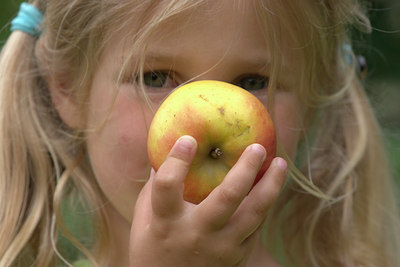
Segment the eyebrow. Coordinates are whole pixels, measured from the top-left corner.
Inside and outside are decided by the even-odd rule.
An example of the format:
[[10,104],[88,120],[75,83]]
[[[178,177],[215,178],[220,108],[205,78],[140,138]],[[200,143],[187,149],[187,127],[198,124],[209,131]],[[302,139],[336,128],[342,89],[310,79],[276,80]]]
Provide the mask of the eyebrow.
[[169,63],[175,60],[176,60],[177,57],[173,55],[166,53],[160,53],[150,52],[146,52],[145,55],[145,59],[148,60],[148,59],[157,61],[163,63]]
[[[233,59],[234,63],[251,68],[258,69],[269,69],[270,65],[269,59],[264,55],[258,55],[254,54],[254,55],[247,56],[239,55]],[[160,63],[167,64],[171,64],[171,62],[179,63],[180,62],[188,62],[188,58],[178,55],[174,55],[167,52],[158,53],[156,52],[146,52],[145,56],[145,60],[153,60]],[[224,60],[224,54],[218,59],[216,59],[216,62]]]

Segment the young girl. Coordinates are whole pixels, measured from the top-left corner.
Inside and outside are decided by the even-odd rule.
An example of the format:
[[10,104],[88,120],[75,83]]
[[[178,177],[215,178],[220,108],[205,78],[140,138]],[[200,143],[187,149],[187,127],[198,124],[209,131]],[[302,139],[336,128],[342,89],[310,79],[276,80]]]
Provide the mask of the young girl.
[[[13,32],[2,50],[0,65],[0,241],[0,266],[339,266],[400,266],[399,255],[400,247],[399,220],[393,186],[378,126],[356,73],[354,56],[349,48],[351,25],[369,30],[368,21],[356,0],[291,1],[241,0],[212,0],[196,1],[174,0],[78,0],[73,1],[33,0],[30,6],[25,4],[12,24]],[[180,138],[157,173],[151,171],[146,148],[147,131],[153,115],[164,98],[177,86],[192,81],[206,79],[233,83],[255,94],[272,114],[279,140],[279,154],[259,183],[246,195],[267,152],[257,143],[249,146],[221,184],[198,206],[182,200],[183,182],[198,144],[190,135]]]

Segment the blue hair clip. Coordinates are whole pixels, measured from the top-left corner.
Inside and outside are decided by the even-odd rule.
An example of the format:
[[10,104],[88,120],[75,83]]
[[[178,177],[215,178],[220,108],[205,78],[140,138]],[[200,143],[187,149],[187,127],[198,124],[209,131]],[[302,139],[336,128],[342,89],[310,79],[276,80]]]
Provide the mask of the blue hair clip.
[[346,43],[342,45],[343,52],[345,60],[348,65],[353,65],[353,61],[355,60],[354,65],[356,72],[359,76],[360,78],[364,78],[366,76],[367,72],[367,63],[365,57],[361,55],[353,55],[353,50],[351,45],[347,43]]
[[347,64],[350,65],[353,63],[352,52],[353,54],[352,47],[349,43],[346,43],[342,45],[342,47],[344,54],[345,59]]
[[30,4],[26,3],[21,3],[19,11],[17,17],[14,18],[11,23],[11,31],[19,30],[29,34],[35,37],[40,36],[41,32],[41,25],[43,20],[43,16],[41,12],[34,6]]

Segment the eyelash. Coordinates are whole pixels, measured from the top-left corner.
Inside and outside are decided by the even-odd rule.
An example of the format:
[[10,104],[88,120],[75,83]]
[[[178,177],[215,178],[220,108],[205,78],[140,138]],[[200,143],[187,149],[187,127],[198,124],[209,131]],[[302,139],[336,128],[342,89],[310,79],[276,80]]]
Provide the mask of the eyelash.
[[[258,74],[244,74],[234,80],[233,84],[234,84],[248,91],[258,91],[263,89],[267,89],[269,81],[269,79],[267,76],[263,76]],[[247,85],[257,85],[257,83],[261,83],[257,86],[259,88],[255,89],[250,89],[246,88],[246,83],[251,83]],[[248,78],[247,82],[243,81]]]
[[[155,71],[149,71],[144,73],[142,79],[143,83],[147,88],[158,89],[168,89],[177,87],[180,83],[176,80],[176,76],[174,72],[161,70],[157,70]],[[240,87],[248,91],[257,91],[268,88],[269,77],[265,76],[261,76],[263,75],[249,73],[240,76],[231,82],[231,83]],[[135,76],[137,77],[130,80],[132,81],[139,82],[139,77]],[[254,86],[257,88],[247,88],[250,87]],[[156,81],[160,78],[161,80]]]
[[159,70],[161,71],[155,71],[145,72],[143,75],[143,83],[146,87],[155,88],[169,88],[173,87],[173,88],[179,85],[176,81],[175,75],[170,71],[165,71]]

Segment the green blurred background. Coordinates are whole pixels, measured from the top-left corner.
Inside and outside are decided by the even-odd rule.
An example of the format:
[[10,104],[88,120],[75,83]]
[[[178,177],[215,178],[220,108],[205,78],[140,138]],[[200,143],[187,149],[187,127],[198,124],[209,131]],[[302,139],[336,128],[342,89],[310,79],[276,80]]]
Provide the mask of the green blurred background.
[[[400,186],[400,0],[370,0],[365,2],[369,5],[369,15],[374,29],[372,33],[367,35],[358,33],[354,34],[355,40],[353,46],[357,54],[361,54],[367,59],[368,67],[368,71],[365,81],[366,90],[374,107],[379,120],[383,127],[388,150],[391,156],[391,162],[393,171]],[[9,34],[9,22],[16,15],[21,0],[1,0],[0,7],[0,48]]]

